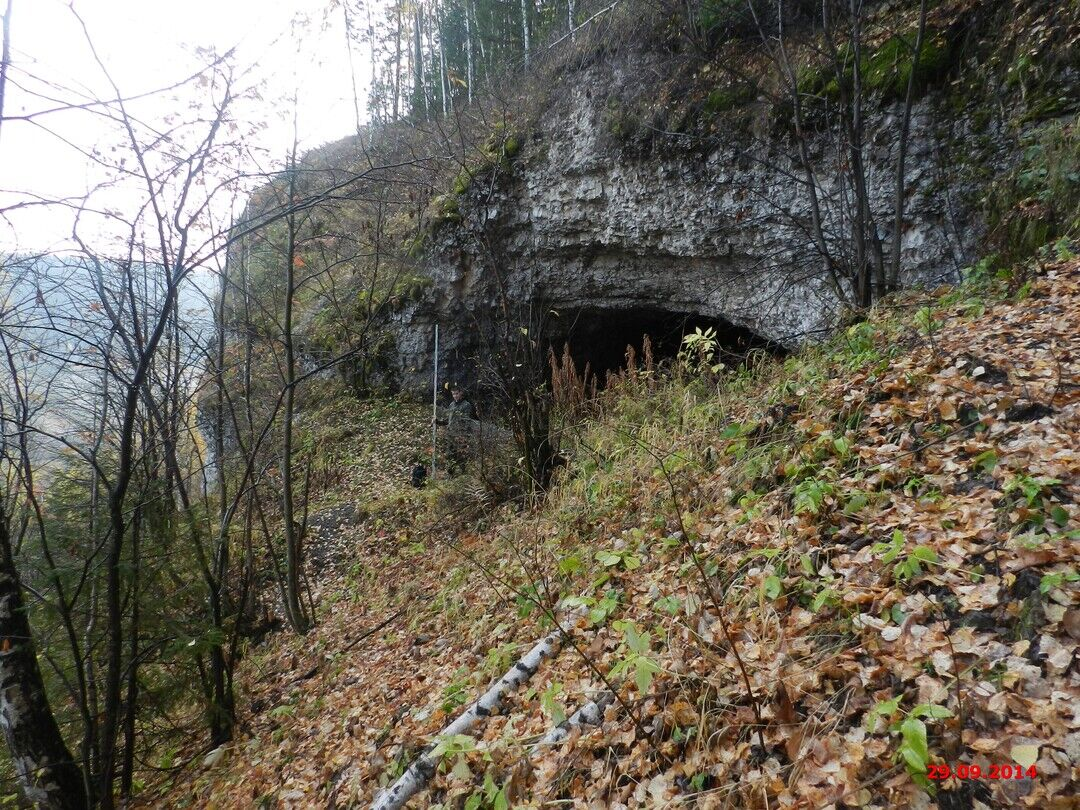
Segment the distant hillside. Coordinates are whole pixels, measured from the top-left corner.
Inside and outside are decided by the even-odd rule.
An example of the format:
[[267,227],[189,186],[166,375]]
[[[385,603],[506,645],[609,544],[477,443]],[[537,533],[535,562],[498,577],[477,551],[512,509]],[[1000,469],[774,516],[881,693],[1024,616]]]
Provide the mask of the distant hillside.
[[[115,306],[127,293],[118,287],[120,275],[116,267],[103,260],[100,267],[88,258],[77,255],[12,256],[0,265],[0,308],[15,363],[31,396],[47,406],[39,415],[38,430],[64,437],[77,446],[87,445],[94,434],[103,396],[101,371],[86,361],[88,347],[106,345],[110,330],[110,317],[102,302],[108,300]],[[185,353],[204,345],[212,327],[209,295],[197,278],[190,278],[179,286],[179,308]],[[136,291],[141,306],[150,311],[159,306],[163,296],[160,273],[148,265],[144,286]],[[33,436],[35,461],[45,465],[53,464],[63,448],[40,433]],[[188,363],[187,388],[195,386],[203,366],[201,357],[192,357]],[[3,387],[15,380],[6,367],[0,392],[14,402],[15,398]],[[122,363],[119,345],[112,349],[114,362]],[[104,284],[104,300],[98,285]]]

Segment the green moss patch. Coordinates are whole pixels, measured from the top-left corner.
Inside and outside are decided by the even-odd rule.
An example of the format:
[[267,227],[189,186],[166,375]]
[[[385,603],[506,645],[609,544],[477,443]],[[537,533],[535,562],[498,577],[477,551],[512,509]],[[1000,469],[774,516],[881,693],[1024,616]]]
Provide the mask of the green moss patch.
[[[902,34],[895,34],[873,49],[864,49],[859,58],[860,74],[863,86],[868,92],[876,94],[886,101],[904,97],[914,69],[914,90],[918,95],[943,78],[953,63],[953,52],[945,33],[926,31],[920,46],[918,64],[914,58],[917,31],[913,29]],[[851,93],[854,87],[855,61],[853,50],[847,45],[837,50],[835,63],[805,67],[796,75],[799,93],[835,100],[841,98],[841,90]]]

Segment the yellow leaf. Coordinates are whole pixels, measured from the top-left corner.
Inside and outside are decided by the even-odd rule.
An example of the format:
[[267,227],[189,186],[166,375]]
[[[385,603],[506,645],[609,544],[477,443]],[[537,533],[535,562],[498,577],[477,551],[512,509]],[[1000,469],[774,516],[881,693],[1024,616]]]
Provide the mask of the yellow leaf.
[[956,420],[957,416],[955,405],[949,400],[943,400],[939,406],[939,411],[941,416],[944,421],[952,421]]
[[1038,759],[1039,753],[1039,747],[1036,745],[1014,745],[1011,749],[1010,754],[1011,758],[1017,763],[1026,769],[1034,765]]

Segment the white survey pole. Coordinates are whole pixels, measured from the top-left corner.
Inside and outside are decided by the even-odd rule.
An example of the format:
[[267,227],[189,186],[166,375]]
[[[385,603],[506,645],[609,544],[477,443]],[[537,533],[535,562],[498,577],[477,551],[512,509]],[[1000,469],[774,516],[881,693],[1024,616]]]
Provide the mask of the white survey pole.
[[434,366],[433,400],[432,439],[431,480],[435,481],[436,468],[435,463],[437,436],[437,412],[439,365],[439,327],[436,322],[435,327]]

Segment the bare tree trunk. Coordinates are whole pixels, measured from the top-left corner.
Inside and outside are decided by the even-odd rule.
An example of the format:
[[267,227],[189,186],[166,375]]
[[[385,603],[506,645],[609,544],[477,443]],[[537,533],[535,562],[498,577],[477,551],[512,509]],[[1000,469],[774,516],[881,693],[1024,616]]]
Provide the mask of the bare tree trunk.
[[[818,180],[814,172],[808,145],[809,135],[805,130],[801,95],[796,73],[788,56],[784,38],[784,30],[781,23],[777,39],[777,54],[775,58],[782,68],[785,82],[791,95],[794,129],[800,164],[804,174],[804,181],[811,212],[811,234],[822,261],[825,277],[840,301],[848,302],[848,292],[842,287],[840,275],[825,235]],[[763,43],[767,41],[767,35],[755,16],[760,38]]]
[[[368,0],[365,4],[368,42],[371,62],[371,78],[369,87],[374,89],[377,83],[378,75],[378,68],[376,50],[375,28],[373,23],[371,11],[373,0]],[[369,112],[369,120],[376,120],[379,112],[378,107],[375,103],[375,97],[374,92],[369,92],[369,99],[372,108]],[[358,131],[360,128],[360,114],[357,110]],[[356,93],[354,88],[354,98]]]
[[3,16],[2,31],[2,45],[0,45],[0,130],[2,130],[6,86],[8,70],[10,63],[11,20],[13,12],[14,0],[7,0],[6,10]]
[[[342,7],[344,19],[348,61],[354,105],[356,131],[359,135],[361,129],[361,120],[358,89],[356,79],[353,57],[352,28],[349,15],[349,0],[343,0]],[[370,43],[374,55],[374,41]]]
[[[95,779],[100,759],[100,739],[97,719],[100,715],[100,701],[98,683],[98,666],[94,650],[99,601],[98,581],[95,577],[91,584],[88,602],[88,619],[84,633],[84,647],[86,651],[87,708],[90,720],[86,722],[83,736],[82,751],[84,759],[83,767],[87,793],[92,794],[96,789]],[[92,518],[91,525],[96,526],[97,521]],[[96,480],[91,483],[96,488]]]
[[401,68],[402,56],[403,19],[402,10],[402,0],[398,0],[395,6],[396,20],[395,51],[393,93],[393,120],[398,120],[400,113]]
[[910,122],[914,96],[916,74],[918,70],[922,45],[925,33],[927,10],[927,0],[921,0],[920,4],[919,19],[911,66],[906,89],[898,148],[894,194],[894,216],[887,284],[887,290],[897,290],[899,282],[903,221],[906,198],[906,159],[910,130]]
[[212,574],[208,579],[208,598],[212,625],[220,634],[211,647],[210,655],[211,699],[209,723],[212,746],[216,747],[232,739],[235,714],[235,703],[231,681],[232,660],[225,655],[223,592],[229,567],[230,543],[229,526],[231,515],[228,505],[228,490],[224,466],[226,328],[225,330],[225,305],[229,274],[229,261],[227,257],[222,271],[215,314],[216,350],[212,362],[215,385],[214,437],[214,451],[216,459],[219,507],[217,541],[214,557]]
[[436,27],[436,32],[438,39],[438,45],[440,76],[440,89],[442,104],[442,113],[445,117],[452,108],[452,101],[450,97],[450,85],[445,54],[443,31],[445,21],[440,4],[437,8]]
[[131,632],[129,642],[129,660],[127,678],[126,710],[124,721],[124,750],[120,778],[120,795],[125,798],[130,797],[133,785],[136,737],[136,727],[138,692],[138,665],[139,647],[138,643],[139,611],[139,586],[141,507],[136,507],[133,521],[132,540],[132,581],[130,598],[132,603]]
[[466,0],[472,3],[473,15],[473,19],[476,25],[476,29],[477,35],[476,40],[480,55],[481,65],[484,69],[485,80],[488,76],[487,69],[487,55],[483,32],[476,14],[476,6],[474,0]]
[[[119,445],[116,464],[117,472],[109,488],[108,507],[109,524],[105,560],[106,582],[105,606],[106,616],[106,671],[103,693],[100,752],[99,793],[98,799],[102,808],[113,808],[113,786],[116,774],[116,747],[122,706],[124,638],[123,607],[121,594],[123,575],[122,553],[127,525],[125,501],[133,478],[136,451],[135,430],[139,405],[153,361],[172,319],[178,286],[183,278],[179,267],[166,267],[165,296],[152,329],[133,357],[133,372],[125,387],[121,423],[118,430]],[[100,299],[112,321],[116,324],[122,313],[112,309],[108,301],[98,264]],[[130,282],[130,265],[126,270]]]
[[133,455],[133,443],[132,430],[139,392],[138,387],[130,386],[126,399],[124,423],[121,429],[121,442],[118,464],[118,480],[109,493],[108,506],[110,525],[107,538],[105,607],[106,611],[106,669],[103,697],[100,749],[101,753],[98,792],[102,808],[113,808],[113,786],[116,769],[115,757],[122,693],[123,661],[123,612],[121,595],[122,579],[122,552],[126,523],[124,511],[124,500],[130,479]]
[[[296,362],[293,335],[293,300],[295,293],[296,228],[296,213],[291,210],[287,217],[288,234],[285,261],[286,276],[283,331],[283,342],[285,353],[285,392],[281,465],[282,485],[282,511],[286,549],[286,607],[291,624],[296,632],[303,634],[310,628],[301,601],[301,536],[294,518],[295,495],[292,464],[296,377]],[[288,189],[290,205],[296,191],[296,146],[295,141],[291,158]]]
[[[73,610],[76,599],[70,596],[60,577],[46,528],[44,512],[36,491],[35,474],[29,443],[30,411],[25,389],[20,383],[18,370],[5,335],[0,332],[0,340],[12,382],[18,434],[18,464],[23,469],[21,474],[25,498],[37,527],[42,554],[47,565],[57,598],[55,605],[66,633],[74,665],[76,688],[72,695],[83,722],[83,732],[81,740],[82,778],[87,795],[91,795],[96,755],[95,743],[96,691],[93,667],[93,645],[88,637],[85,645],[80,645]],[[96,479],[91,479],[88,538],[91,547],[96,537]],[[101,444],[103,433],[98,431],[91,453],[95,455]]]
[[36,807],[52,810],[85,810],[88,804],[81,770],[70,754],[50,707],[22,594],[21,582],[13,559],[8,518],[0,502],[0,653],[0,723],[20,786],[27,800]]
[[472,15],[471,10],[471,4],[466,0],[464,6],[464,10],[466,34],[466,55],[467,73],[466,77],[467,85],[467,100],[470,105],[473,99],[474,65],[473,67],[473,42],[472,35],[473,25],[471,19]]
[[[424,93],[426,118],[431,119],[435,114],[435,105],[437,97],[436,91],[433,83],[435,78],[430,71],[424,70],[422,74],[422,81]],[[426,53],[431,54],[431,68],[435,73],[439,73],[439,66],[435,58],[435,35],[434,30],[438,24],[437,18],[433,24],[427,25],[423,32]]]
[[865,127],[862,58],[865,43],[863,26],[865,11],[862,0],[850,0],[850,12],[852,16],[852,31],[851,40],[854,44],[853,75],[853,89],[849,109],[850,158],[856,196],[857,248],[860,285],[862,292],[861,306],[869,307],[875,298],[875,286],[879,295],[883,293],[885,285],[885,269],[881,243],[871,206],[864,155]]
[[422,7],[420,3],[416,1],[414,13],[413,48],[413,77],[414,81],[413,102],[413,114],[419,117],[421,110],[425,118],[428,112],[427,97],[424,79],[423,58],[423,24]]
[[521,19],[523,38],[524,61],[527,68],[530,61],[530,54],[531,46],[530,39],[529,6],[530,0],[521,0]]

